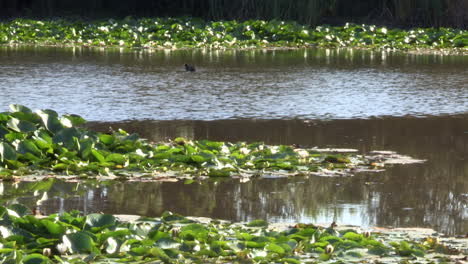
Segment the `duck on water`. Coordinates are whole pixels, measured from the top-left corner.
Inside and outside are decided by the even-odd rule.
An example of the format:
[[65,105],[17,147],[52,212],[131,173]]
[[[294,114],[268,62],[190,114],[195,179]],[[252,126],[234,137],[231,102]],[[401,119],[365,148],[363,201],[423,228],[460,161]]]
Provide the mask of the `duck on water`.
[[194,65],[184,64],[185,68],[185,70],[191,72],[195,72],[196,70]]

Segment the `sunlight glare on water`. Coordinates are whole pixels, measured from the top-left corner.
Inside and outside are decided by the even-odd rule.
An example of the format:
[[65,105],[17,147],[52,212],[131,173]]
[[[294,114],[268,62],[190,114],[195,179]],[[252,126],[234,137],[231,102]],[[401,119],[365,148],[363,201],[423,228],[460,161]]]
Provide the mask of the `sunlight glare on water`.
[[[1,108],[6,110],[9,103],[23,104],[35,109],[51,108],[63,113],[80,114],[88,120],[101,121],[135,120],[147,119],[156,120],[210,120],[240,118],[286,119],[296,118],[329,119],[367,118],[377,116],[433,115],[462,113],[468,111],[468,58],[459,56],[419,55],[351,50],[240,51],[219,51],[125,52],[78,49],[27,49],[1,48],[0,52]],[[184,72],[183,64],[187,62],[195,64],[198,70],[194,73]]]

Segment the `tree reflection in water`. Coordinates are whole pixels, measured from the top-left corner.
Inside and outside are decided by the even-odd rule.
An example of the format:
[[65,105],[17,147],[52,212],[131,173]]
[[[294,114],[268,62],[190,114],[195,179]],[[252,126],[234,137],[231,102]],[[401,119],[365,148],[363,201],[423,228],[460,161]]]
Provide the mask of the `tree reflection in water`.
[[[47,213],[63,210],[77,209],[87,212],[98,212],[158,216],[166,209],[186,215],[204,216],[239,221],[258,219],[281,222],[301,222],[354,224],[366,226],[409,226],[430,227],[448,234],[463,234],[468,232],[468,162],[468,115],[416,118],[388,118],[364,120],[307,121],[295,120],[254,120],[200,121],[129,122],[114,124],[105,123],[91,124],[93,128],[104,130],[109,126],[122,128],[130,132],[137,132],[153,141],[182,136],[198,139],[203,138],[232,141],[264,141],[270,144],[300,144],[305,146],[338,147],[352,147],[364,152],[372,150],[392,150],[421,159],[427,159],[427,163],[411,165],[396,165],[382,173],[363,173],[346,178],[302,177],[280,178],[259,178],[243,183],[236,179],[214,179],[188,184],[181,182],[156,182],[152,183],[122,182],[96,186],[84,184],[56,182],[49,191],[49,199],[42,205]],[[33,196],[31,190],[26,188],[14,188],[5,182],[3,200],[8,203],[21,202],[33,205],[38,198]],[[30,183],[19,183],[23,187]]]

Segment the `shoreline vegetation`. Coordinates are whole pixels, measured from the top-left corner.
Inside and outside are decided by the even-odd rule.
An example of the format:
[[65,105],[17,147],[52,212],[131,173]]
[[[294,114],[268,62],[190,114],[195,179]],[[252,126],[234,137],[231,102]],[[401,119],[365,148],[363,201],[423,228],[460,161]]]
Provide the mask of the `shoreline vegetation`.
[[44,216],[37,211],[20,204],[13,204],[5,207],[0,205],[1,226],[0,255],[1,263],[179,263],[368,263],[464,263],[468,251],[466,237],[446,237],[429,229],[395,229],[373,228],[366,230],[350,226],[337,226],[334,221],[329,227],[300,223],[293,225],[269,223],[263,220],[255,220],[245,223],[239,223],[207,218],[187,217],[166,211],[160,217],[154,218],[129,215],[90,214],[84,215],[77,211],[66,212]]
[[468,54],[468,30],[449,28],[417,28],[406,30],[360,24],[347,24],[341,27],[324,25],[313,27],[302,25],[295,22],[254,20],[239,22],[234,20],[228,21],[207,21],[197,18],[182,17],[176,18],[147,18],[135,19],[128,17],[120,20],[113,19],[92,21],[78,20],[44,20],[16,19],[5,22],[0,22],[0,45],[12,46],[19,45],[54,46],[94,47],[158,50],[163,49],[191,49],[195,48],[216,49],[279,49],[312,47],[335,48],[352,48],[375,49],[390,51],[397,50],[415,52],[425,52],[430,51],[454,54]]
[[298,175],[310,175],[334,177],[350,176],[363,171],[380,171],[393,164],[421,163],[425,161],[417,160],[389,151],[376,151],[361,156],[352,149],[322,149],[283,145],[273,146],[258,142],[251,143],[241,142],[232,143],[179,138],[166,142],[149,142],[135,134],[130,134],[122,130],[102,133],[83,128],[86,121],[77,115],[67,115],[59,116],[55,111],[48,109],[34,112],[22,105],[10,105],[10,112],[0,113],[0,180],[39,180],[45,177],[94,178],[99,177],[111,179],[129,180],[202,179],[208,177],[235,177],[247,180],[252,177],[272,174],[284,177]]

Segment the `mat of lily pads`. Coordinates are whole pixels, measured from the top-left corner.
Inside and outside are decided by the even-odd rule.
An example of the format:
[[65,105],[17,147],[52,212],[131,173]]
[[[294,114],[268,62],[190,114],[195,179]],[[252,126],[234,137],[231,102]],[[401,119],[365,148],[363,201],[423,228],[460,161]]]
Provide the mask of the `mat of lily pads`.
[[192,218],[166,212],[159,218],[97,214],[82,215],[77,211],[45,216],[33,215],[30,209],[17,203],[8,207],[0,207],[0,263],[371,263],[455,263],[464,263],[468,250],[468,238],[447,238],[427,229],[410,231],[400,230],[384,230],[362,231],[356,228],[346,227],[337,227],[334,223],[328,227],[320,227],[312,224],[280,225],[272,225],[263,220],[255,220],[248,223],[235,223],[205,218]]
[[373,152],[367,155],[360,155],[351,149],[335,149],[301,148],[287,145],[271,146],[260,142],[254,143],[239,142],[235,143],[179,138],[166,142],[153,143],[119,129],[110,133],[102,133],[83,128],[84,119],[76,115],[67,115],[59,116],[54,110],[41,110],[34,112],[22,105],[10,105],[11,111],[0,113],[0,175],[3,180],[23,178],[30,179],[27,175],[54,177],[70,175],[83,178],[99,176],[126,179],[140,179],[214,177],[249,177],[275,174],[280,176],[299,175],[346,176],[361,171],[379,171],[386,166],[396,163],[404,163],[423,162],[388,151]]
[[289,21],[277,21],[249,20],[240,22],[236,21],[205,21],[201,19],[188,17],[174,18],[147,18],[135,19],[129,17],[121,20],[112,19],[95,21],[58,19],[54,20],[43,20],[17,19],[0,23],[0,45],[18,45],[26,44],[39,45],[116,47],[159,49],[200,48],[220,49],[229,48],[307,47],[311,46],[330,47],[346,47],[396,49],[427,49],[436,50],[441,49],[458,50],[466,53],[468,45],[468,31],[464,29],[444,28],[415,28],[408,30],[367,25],[346,24],[340,27],[336,27],[325,25],[312,27]]

